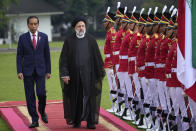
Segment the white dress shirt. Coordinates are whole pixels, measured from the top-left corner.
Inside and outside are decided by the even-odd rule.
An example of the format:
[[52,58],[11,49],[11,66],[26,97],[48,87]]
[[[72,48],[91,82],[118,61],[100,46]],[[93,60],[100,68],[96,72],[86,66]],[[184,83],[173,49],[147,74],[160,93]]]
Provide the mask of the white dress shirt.
[[[37,45],[38,33],[38,31],[36,31],[35,34],[36,45]],[[33,41],[33,34],[29,31],[31,39],[32,43]]]

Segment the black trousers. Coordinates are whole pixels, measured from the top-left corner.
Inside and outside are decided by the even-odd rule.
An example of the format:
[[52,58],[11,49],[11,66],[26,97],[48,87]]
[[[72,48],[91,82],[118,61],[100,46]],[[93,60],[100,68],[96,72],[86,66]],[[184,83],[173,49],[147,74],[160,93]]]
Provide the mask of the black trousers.
[[39,111],[41,115],[45,112],[46,101],[46,97],[45,82],[45,76],[41,76],[37,75],[36,71],[33,71],[35,72],[31,75],[33,76],[24,76],[24,84],[26,100],[27,104],[27,108],[30,115],[32,119],[32,122],[37,122],[39,118],[39,117],[36,110],[36,99],[35,94],[34,85],[36,85],[36,93],[39,101],[38,104],[38,111]]

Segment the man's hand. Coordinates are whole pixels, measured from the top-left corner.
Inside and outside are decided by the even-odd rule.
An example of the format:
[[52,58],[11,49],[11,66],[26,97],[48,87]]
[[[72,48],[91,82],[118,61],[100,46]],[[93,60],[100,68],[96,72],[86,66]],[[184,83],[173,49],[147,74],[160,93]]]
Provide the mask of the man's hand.
[[46,75],[46,79],[50,79],[51,75],[52,74],[48,73]]
[[67,84],[68,85],[70,78],[71,77],[67,76],[64,78],[63,79],[66,85]]
[[23,74],[24,73],[19,73],[18,76],[19,79],[23,80],[24,79]]

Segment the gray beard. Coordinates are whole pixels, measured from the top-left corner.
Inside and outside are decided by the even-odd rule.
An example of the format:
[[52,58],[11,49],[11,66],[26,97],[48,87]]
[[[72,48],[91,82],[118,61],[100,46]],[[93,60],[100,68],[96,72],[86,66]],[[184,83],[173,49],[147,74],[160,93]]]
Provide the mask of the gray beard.
[[76,31],[76,34],[77,38],[83,38],[85,35],[86,31],[82,32]]

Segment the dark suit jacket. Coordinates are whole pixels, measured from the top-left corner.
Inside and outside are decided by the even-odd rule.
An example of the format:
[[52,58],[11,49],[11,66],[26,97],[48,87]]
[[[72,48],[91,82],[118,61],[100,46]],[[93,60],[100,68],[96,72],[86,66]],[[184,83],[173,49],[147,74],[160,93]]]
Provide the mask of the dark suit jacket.
[[42,76],[46,74],[47,73],[51,73],[51,68],[50,53],[48,40],[48,36],[45,34],[41,32],[38,32],[38,34],[36,50],[34,50],[33,44],[29,32],[22,34],[19,38],[17,52],[17,73],[23,73],[24,76],[31,76],[33,73],[35,69],[37,73],[40,76]]

